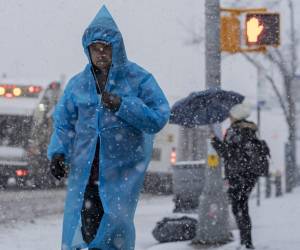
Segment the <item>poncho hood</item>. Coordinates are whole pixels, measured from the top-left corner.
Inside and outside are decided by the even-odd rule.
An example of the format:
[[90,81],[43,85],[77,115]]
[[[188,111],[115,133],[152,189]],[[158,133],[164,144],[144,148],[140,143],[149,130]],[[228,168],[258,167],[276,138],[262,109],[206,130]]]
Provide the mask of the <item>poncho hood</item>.
[[99,41],[103,41],[112,45],[112,67],[114,68],[122,66],[127,63],[127,58],[124,44],[123,40],[122,35],[113,18],[106,7],[103,6],[89,25],[86,29],[82,38],[82,44],[85,52],[90,62],[90,58],[88,48],[91,44]]

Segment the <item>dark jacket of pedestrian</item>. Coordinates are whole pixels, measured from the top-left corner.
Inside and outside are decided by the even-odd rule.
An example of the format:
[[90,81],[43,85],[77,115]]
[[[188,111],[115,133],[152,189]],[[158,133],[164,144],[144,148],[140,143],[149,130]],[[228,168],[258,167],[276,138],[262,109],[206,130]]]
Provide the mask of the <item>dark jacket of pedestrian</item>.
[[239,104],[233,107],[230,113],[231,124],[226,133],[223,140],[216,137],[212,137],[212,144],[219,155],[223,158],[225,166],[225,177],[228,182],[228,195],[231,201],[232,211],[235,217],[240,233],[241,246],[242,244],[248,249],[253,249],[251,230],[252,229],[250,216],[249,214],[248,201],[250,194],[256,183],[259,175],[255,171],[255,167],[252,160],[255,156],[254,143],[257,139],[257,127],[255,123],[245,120],[250,115],[251,109],[250,105],[246,103]]
[[228,129],[226,133],[223,141],[222,141],[216,137],[213,138],[212,143],[213,146],[219,155],[224,159],[225,169],[225,176],[227,180],[238,178],[236,177],[252,178],[256,178],[256,175],[252,169],[256,169],[251,165],[252,161],[251,160],[253,156],[251,154],[256,153],[252,150],[254,141],[258,139],[257,136],[257,127],[255,123],[242,119],[244,120],[235,120]]

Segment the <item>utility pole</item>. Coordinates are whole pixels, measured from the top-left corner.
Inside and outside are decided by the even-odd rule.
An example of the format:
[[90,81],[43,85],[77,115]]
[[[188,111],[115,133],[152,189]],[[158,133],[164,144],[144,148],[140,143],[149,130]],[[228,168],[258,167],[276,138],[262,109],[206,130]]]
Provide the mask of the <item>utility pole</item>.
[[[260,177],[258,177],[257,182],[257,203],[256,201],[257,206],[260,206],[261,200],[260,202],[261,194],[261,190]],[[261,118],[260,114],[261,110],[261,106],[260,108],[261,103],[258,100],[257,105],[257,121],[258,133],[260,133],[260,122]]]
[[[263,79],[262,75],[261,68],[257,67],[257,104],[256,102],[257,108],[257,123],[258,133],[260,136],[261,122],[261,106],[262,106],[264,101],[262,96],[263,94],[261,90],[261,86]],[[260,206],[261,188],[260,182],[260,178],[258,176],[257,185],[257,198],[256,202],[257,206]]]
[[[225,191],[224,190],[224,183],[222,179],[222,171],[220,163],[219,166],[211,168],[206,166],[205,182],[205,186],[200,198],[199,205],[199,221],[196,236],[193,241],[194,244],[213,244],[227,242],[230,236],[228,217],[228,204]],[[205,28],[205,36],[206,40],[205,44],[206,70],[206,88],[216,87],[220,87],[221,79],[221,61],[220,38],[220,4],[219,0],[205,0],[205,15],[206,19]],[[221,133],[221,127],[217,128]]]

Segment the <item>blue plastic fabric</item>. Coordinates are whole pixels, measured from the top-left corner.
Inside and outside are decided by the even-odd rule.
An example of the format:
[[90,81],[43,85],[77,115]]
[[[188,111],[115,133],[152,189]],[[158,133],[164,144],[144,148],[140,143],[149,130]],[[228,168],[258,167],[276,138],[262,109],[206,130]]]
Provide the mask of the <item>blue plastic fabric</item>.
[[[119,110],[115,114],[103,106],[97,95],[94,78],[92,73],[90,60],[84,71],[74,76],[67,85],[63,95],[57,105],[53,115],[54,129],[48,150],[48,158],[51,159],[54,154],[61,153],[65,155],[70,167],[64,215],[62,243],[62,250],[73,250],[77,248],[99,248],[103,250],[111,250],[115,249],[130,250],[134,249],[135,241],[135,230],[133,220],[145,172],[151,158],[154,134],[161,130],[168,120],[170,111],[168,103],[163,93],[152,75],[137,65],[127,60],[122,36],[107,9],[103,6],[83,35],[82,44],[88,56],[88,46],[95,41],[105,41],[111,43],[113,50],[113,60],[108,79],[106,90],[122,97],[122,102]],[[81,231],[81,212],[84,191],[87,184],[96,147],[98,137],[100,138],[99,193],[104,209],[104,215],[102,219],[95,239],[88,245],[83,241]]]

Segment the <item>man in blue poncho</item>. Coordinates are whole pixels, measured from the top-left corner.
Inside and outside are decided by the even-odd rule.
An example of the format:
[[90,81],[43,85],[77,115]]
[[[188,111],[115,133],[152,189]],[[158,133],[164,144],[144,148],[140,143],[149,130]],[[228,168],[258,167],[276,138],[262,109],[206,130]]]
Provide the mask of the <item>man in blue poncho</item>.
[[167,122],[169,115],[169,105],[162,91],[151,74],[127,59],[121,34],[107,9],[103,6],[83,35],[82,43],[89,62],[83,71],[72,78],[67,85],[63,95],[57,105],[53,116],[54,124],[54,129],[48,150],[48,157],[51,161],[50,165],[52,174],[59,179],[65,177],[67,164],[69,165],[68,174],[68,185],[64,216],[62,243],[62,250],[71,250],[87,248],[92,249],[111,250],[115,249],[126,250],[134,250],[135,240],[134,215],[145,172],[151,158],[154,134],[161,130]]

